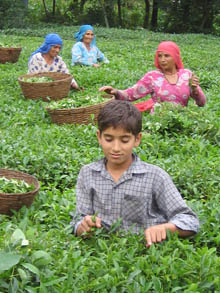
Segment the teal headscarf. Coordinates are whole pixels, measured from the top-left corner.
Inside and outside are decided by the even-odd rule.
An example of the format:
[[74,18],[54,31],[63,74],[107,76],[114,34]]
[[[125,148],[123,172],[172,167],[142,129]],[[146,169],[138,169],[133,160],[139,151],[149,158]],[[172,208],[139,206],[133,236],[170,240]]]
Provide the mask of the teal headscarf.
[[[83,25],[79,28],[81,29],[76,33],[74,35],[74,39],[75,37],[77,42],[82,41],[84,34],[89,30],[93,31],[94,33],[94,28],[90,25]],[[96,39],[94,34],[94,37],[91,43],[92,47],[94,45],[96,45]]]

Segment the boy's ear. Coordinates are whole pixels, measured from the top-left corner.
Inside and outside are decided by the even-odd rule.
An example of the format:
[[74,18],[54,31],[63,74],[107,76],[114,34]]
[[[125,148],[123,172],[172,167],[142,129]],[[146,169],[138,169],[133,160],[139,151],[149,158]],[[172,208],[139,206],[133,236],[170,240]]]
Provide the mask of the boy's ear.
[[142,137],[142,133],[140,131],[140,134],[139,132],[135,138],[135,147],[138,147],[140,145]]
[[101,138],[101,134],[99,128],[96,133],[97,135],[98,142],[100,143]]

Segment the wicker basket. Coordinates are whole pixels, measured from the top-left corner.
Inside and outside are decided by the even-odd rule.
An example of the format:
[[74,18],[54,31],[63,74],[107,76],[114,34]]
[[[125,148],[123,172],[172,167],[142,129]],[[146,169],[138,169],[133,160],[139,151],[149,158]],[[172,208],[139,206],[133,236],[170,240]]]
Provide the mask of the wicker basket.
[[[28,74],[20,76],[18,79],[18,81],[21,87],[24,97],[30,99],[37,99],[41,98],[45,101],[49,101],[51,99],[54,100],[59,100],[67,96],[71,86],[72,76],[69,74],[62,73],[58,72],[47,72],[43,73],[33,74]],[[27,82],[23,79],[27,78],[36,77],[41,77],[44,76],[49,77],[55,80],[51,82]],[[48,97],[50,98],[49,100]]]
[[10,215],[12,214],[11,210],[15,210],[17,211],[24,205],[28,207],[32,204],[34,198],[38,192],[40,187],[40,185],[38,181],[35,177],[25,173],[19,171],[15,171],[6,169],[0,169],[0,177],[5,177],[8,179],[12,179],[23,180],[27,183],[29,184],[33,184],[36,188],[32,191],[24,193],[0,193],[0,213],[2,214],[6,214]]
[[0,63],[7,63],[5,62],[16,63],[18,60],[22,49],[21,47],[15,48],[10,48],[0,47]]
[[[53,123],[59,124],[63,124],[65,123],[70,124],[74,123],[75,124],[88,124],[92,122],[96,123],[100,109],[107,103],[114,99],[110,99],[106,101],[101,103],[89,106],[69,109],[54,109],[46,108],[51,117]],[[92,115],[94,115],[93,119]]]

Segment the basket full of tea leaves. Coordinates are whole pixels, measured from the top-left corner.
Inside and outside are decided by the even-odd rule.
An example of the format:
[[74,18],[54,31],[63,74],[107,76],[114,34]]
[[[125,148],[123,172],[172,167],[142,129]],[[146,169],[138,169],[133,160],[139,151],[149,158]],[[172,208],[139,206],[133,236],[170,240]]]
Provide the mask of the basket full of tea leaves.
[[16,63],[18,61],[22,48],[22,47],[15,45],[4,43],[0,42],[0,63],[4,63],[3,64],[7,62],[12,63]]
[[18,78],[18,81],[21,87],[24,97],[28,99],[38,99],[42,98],[44,101],[57,100],[62,99],[67,96],[70,89],[72,80],[72,76],[69,74],[58,72],[46,72],[42,73],[34,74],[29,74],[23,75]]
[[79,99],[79,97],[71,98],[66,98],[59,101],[54,101],[46,108],[51,117],[53,123],[59,124],[63,124],[65,123],[70,124],[74,123],[75,124],[88,124],[92,122],[96,123],[99,112],[101,108],[113,98],[109,99],[103,98],[100,94],[95,95],[91,95],[83,96]]
[[38,181],[34,176],[18,171],[11,170],[5,169],[0,169],[0,214],[11,214],[13,210],[17,211],[24,205],[28,207],[32,204],[34,198],[39,191],[40,185]]

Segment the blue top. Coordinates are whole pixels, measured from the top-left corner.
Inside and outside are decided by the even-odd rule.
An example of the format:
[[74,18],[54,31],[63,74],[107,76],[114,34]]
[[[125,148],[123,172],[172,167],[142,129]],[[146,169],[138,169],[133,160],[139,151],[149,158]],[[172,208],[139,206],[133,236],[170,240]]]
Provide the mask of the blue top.
[[80,64],[81,65],[87,65],[91,66],[98,63],[98,61],[102,61],[105,63],[109,63],[109,61],[99,49],[94,45],[90,45],[90,50],[87,49],[83,42],[79,41],[72,47],[72,65]]

